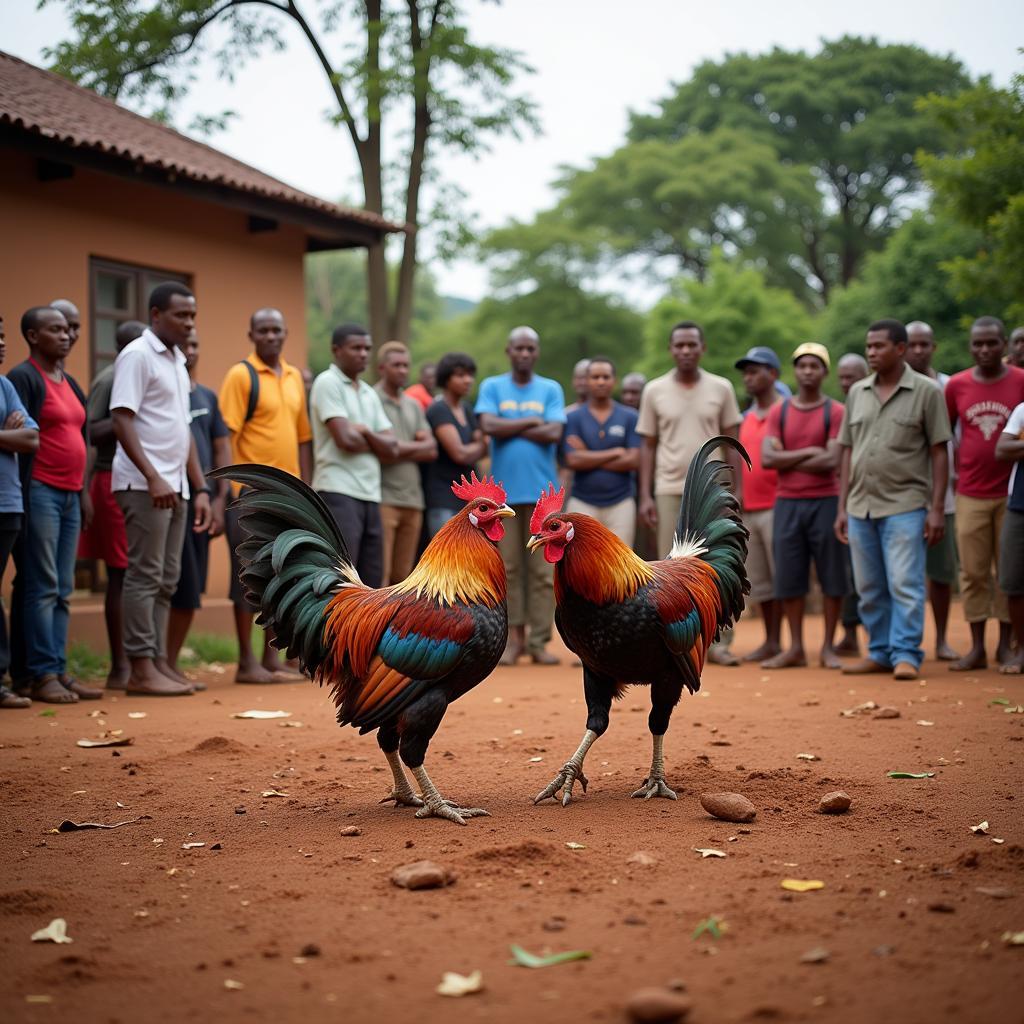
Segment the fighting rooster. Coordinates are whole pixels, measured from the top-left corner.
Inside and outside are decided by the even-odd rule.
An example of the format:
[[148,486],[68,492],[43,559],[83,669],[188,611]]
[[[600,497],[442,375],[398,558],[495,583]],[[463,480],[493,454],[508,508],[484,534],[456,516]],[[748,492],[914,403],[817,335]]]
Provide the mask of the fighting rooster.
[[555,564],[556,625],[567,646],[581,658],[588,715],[585,735],[577,750],[554,779],[534,800],[538,803],[562,791],[562,806],[568,805],[577,778],[585,793],[588,781],[583,772],[584,759],[593,742],[607,730],[612,699],[621,697],[629,683],[646,683],[652,688],[649,727],[654,740],[650,774],[632,797],[677,799],[665,781],[663,746],[671,715],[684,687],[696,693],[708,646],[740,615],[749,585],[744,569],[748,532],[739,519],[737,499],[719,482],[727,464],[708,458],[722,444],[735,448],[750,463],[743,446],[730,437],[718,436],[705,443],[692,461],[687,477],[672,550],[668,559],[646,563],[604,526],[588,515],[561,512],[565,491],[555,492],[553,486],[538,501],[531,520],[529,550],[542,547],[547,561]]
[[[319,495],[295,477],[267,466],[245,465],[221,469],[210,475],[227,477],[245,486],[237,501],[241,524],[249,536],[237,549],[243,566],[239,577],[260,613],[257,621],[273,629],[276,646],[287,650],[318,683],[330,682],[339,725],[354,725],[362,734],[377,728],[377,740],[392,770],[395,786],[386,800],[418,808],[417,818],[440,817],[464,826],[467,818],[487,815],[484,809],[458,807],[441,797],[424,768],[425,752],[449,704],[484,680],[496,666],[507,640],[506,576],[497,545],[505,530],[501,519],[514,515],[503,489],[491,479],[463,478],[451,490],[468,504],[436,534],[408,579],[385,589],[372,589],[362,584],[330,511]],[[410,768],[423,796],[418,798],[402,766]]]

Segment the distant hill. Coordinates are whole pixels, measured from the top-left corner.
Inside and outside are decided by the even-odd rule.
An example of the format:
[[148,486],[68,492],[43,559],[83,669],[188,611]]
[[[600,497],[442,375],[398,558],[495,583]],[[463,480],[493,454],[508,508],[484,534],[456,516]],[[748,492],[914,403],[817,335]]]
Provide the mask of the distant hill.
[[475,301],[455,296],[442,295],[440,298],[442,302],[442,319],[449,320],[471,312],[475,309],[478,303]]

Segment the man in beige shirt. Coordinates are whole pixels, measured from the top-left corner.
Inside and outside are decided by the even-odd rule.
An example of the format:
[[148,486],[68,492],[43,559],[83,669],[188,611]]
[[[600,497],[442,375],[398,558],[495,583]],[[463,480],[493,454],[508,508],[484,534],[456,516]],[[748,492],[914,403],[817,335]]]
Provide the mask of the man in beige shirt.
[[[666,558],[671,548],[686,476],[692,458],[708,438],[720,434],[737,437],[741,418],[733,386],[728,380],[700,369],[699,363],[707,348],[700,325],[684,320],[670,330],[669,350],[676,365],[674,369],[648,383],[642,393],[637,431],[643,438],[639,466],[639,519],[657,530],[658,558]],[[727,460],[733,469],[733,488],[738,494],[741,486],[740,459],[731,448],[726,450]],[[709,653],[710,660],[723,664],[738,665],[738,660],[725,648],[715,646]]]

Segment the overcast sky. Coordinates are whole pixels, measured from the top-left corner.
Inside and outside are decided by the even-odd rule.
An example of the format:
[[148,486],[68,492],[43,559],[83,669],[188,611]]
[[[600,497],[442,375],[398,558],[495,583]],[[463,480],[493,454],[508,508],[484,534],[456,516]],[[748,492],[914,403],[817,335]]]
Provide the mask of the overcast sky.
[[[614,148],[622,139],[629,110],[648,108],[701,61],[737,51],[760,52],[774,47],[815,49],[819,40],[849,34],[874,35],[887,42],[913,43],[940,53],[955,53],[974,74],[991,74],[1000,85],[1024,67],[1024,4],[1010,0],[863,0],[855,5],[806,0],[721,0],[715,3],[667,0],[507,0],[502,6],[470,0],[464,4],[475,41],[519,49],[537,73],[521,80],[521,86],[538,104],[543,134],[500,141],[479,160],[446,158],[441,170],[469,193],[468,204],[483,225],[498,225],[512,217],[526,219],[552,202],[550,183],[561,164],[579,165]],[[361,197],[356,184],[354,157],[345,132],[329,127],[322,118],[333,102],[325,81],[296,33],[284,53],[268,53],[241,70],[232,85],[207,72],[186,111],[235,109],[240,116],[211,142],[220,149],[296,186],[325,198]],[[69,34],[59,2],[36,11],[37,0],[0,0],[5,18],[0,48],[35,63],[43,63],[41,49]],[[479,299],[486,287],[486,273],[472,261],[461,261],[448,267],[432,266],[444,292]],[[305,11],[315,11],[318,0],[299,0]]]

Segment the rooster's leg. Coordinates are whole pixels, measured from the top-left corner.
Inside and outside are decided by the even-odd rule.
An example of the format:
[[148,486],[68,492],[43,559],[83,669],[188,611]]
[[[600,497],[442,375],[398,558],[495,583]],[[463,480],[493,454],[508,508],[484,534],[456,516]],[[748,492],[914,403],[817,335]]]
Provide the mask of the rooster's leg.
[[387,760],[393,775],[394,784],[391,792],[379,802],[383,803],[394,801],[396,806],[406,806],[423,807],[423,801],[419,798],[406,773],[398,752],[400,737],[393,724],[388,723],[381,726],[377,735],[378,743]]
[[420,786],[424,804],[416,813],[416,818],[440,817],[465,826],[467,818],[489,816],[489,812],[481,808],[463,808],[443,799],[427,774],[425,767],[421,765],[412,768],[413,773]]
[[633,797],[648,800],[654,797],[661,797],[673,800],[677,799],[676,793],[665,784],[664,758],[663,754],[664,744],[664,735],[654,735],[652,763],[648,776],[641,787],[632,793]]
[[555,777],[534,799],[535,804],[554,796],[557,792],[562,792],[562,805],[567,806],[571,802],[572,790],[575,783],[578,779],[585,794],[589,781],[583,772],[583,765],[584,759],[590,747],[598,739],[598,734],[589,728],[576,751]]
[[681,694],[681,686],[654,683],[651,687],[652,706],[648,722],[653,742],[652,764],[648,775],[641,787],[631,794],[635,798],[642,798],[646,800],[656,797],[677,800],[676,793],[668,787],[665,781],[664,754],[664,736],[668,729],[672,712]]

